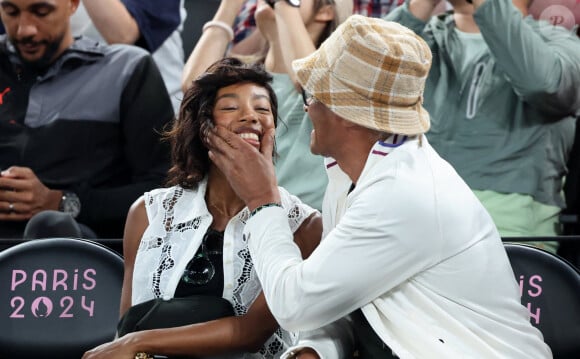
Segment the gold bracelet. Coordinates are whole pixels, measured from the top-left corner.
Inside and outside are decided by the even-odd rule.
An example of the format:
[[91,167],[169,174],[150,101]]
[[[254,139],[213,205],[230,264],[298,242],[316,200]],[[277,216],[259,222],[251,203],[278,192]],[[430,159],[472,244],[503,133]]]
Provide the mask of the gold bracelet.
[[154,359],[154,356],[151,355],[147,353],[143,352],[138,352],[137,354],[136,352],[134,359]]

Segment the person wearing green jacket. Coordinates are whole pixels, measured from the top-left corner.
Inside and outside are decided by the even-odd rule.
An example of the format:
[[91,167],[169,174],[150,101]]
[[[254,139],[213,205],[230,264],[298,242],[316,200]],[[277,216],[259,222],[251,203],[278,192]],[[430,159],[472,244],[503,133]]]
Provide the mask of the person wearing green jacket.
[[[431,11],[441,0],[407,0],[405,4],[386,16],[385,20],[398,22],[410,28],[425,39],[433,53],[433,64],[426,83],[424,105],[431,115],[431,128],[427,135],[430,142],[440,155],[451,163],[468,184],[490,213],[502,236],[549,236],[558,234],[558,215],[565,204],[562,193],[562,185],[567,172],[566,164],[574,139],[576,118],[580,113],[580,41],[575,34],[563,28],[526,16],[531,0],[450,0],[454,11],[431,17]],[[556,242],[533,243],[554,252],[557,248]]]

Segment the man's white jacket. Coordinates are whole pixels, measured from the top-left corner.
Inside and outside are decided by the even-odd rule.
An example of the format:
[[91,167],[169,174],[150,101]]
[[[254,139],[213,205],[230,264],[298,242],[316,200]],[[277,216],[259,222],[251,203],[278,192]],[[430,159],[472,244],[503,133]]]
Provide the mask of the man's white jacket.
[[273,207],[259,212],[248,221],[244,231],[249,238],[249,248],[270,309],[282,327],[291,331],[307,331],[325,326],[360,308],[376,334],[401,358],[550,358],[551,353],[540,332],[530,324],[528,311],[520,302],[519,288],[499,235],[489,215],[454,169],[433,150],[424,136],[410,138],[394,136],[387,141],[376,143],[353,190],[349,192],[351,182],[331,159],[327,160],[329,183],[323,207],[324,239],[308,260],[302,260],[289,228],[284,209]]

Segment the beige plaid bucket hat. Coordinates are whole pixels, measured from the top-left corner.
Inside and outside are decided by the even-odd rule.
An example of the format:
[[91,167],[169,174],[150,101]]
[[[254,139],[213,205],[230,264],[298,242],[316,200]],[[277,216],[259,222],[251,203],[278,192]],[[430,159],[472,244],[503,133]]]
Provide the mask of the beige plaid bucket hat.
[[345,119],[365,127],[391,133],[412,135],[426,133],[430,126],[429,114],[422,106],[425,81],[431,65],[431,51],[427,44],[411,30],[397,23],[358,15],[352,15],[334,31],[332,35],[312,54],[307,57],[293,62],[293,68],[302,87],[332,111]]

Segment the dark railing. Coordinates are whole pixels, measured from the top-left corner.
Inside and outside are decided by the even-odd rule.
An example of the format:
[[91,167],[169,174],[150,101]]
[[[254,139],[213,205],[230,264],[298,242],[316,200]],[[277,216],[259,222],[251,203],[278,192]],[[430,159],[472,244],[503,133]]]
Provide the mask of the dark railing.
[[[122,238],[105,238],[103,239],[93,239],[92,241],[96,242],[109,248],[117,252],[122,255],[123,251],[122,250]],[[20,243],[26,242],[25,240],[16,238],[0,238],[0,251],[11,247]]]
[[502,237],[502,241],[507,242],[535,242],[552,241],[556,241],[562,243],[572,242],[576,242],[580,244],[580,235],[562,235],[558,236],[545,236],[521,237],[517,236],[511,237]]
[[[580,235],[562,235],[558,236],[545,236],[529,237],[525,236],[519,237],[503,237],[501,241],[508,242],[534,242],[555,241],[560,243],[560,247],[558,250],[558,254],[580,268]],[[112,249],[122,255],[123,251],[122,240],[121,238],[107,238],[103,239],[96,239],[94,241]],[[0,251],[22,242],[22,239],[18,239],[0,238]]]

